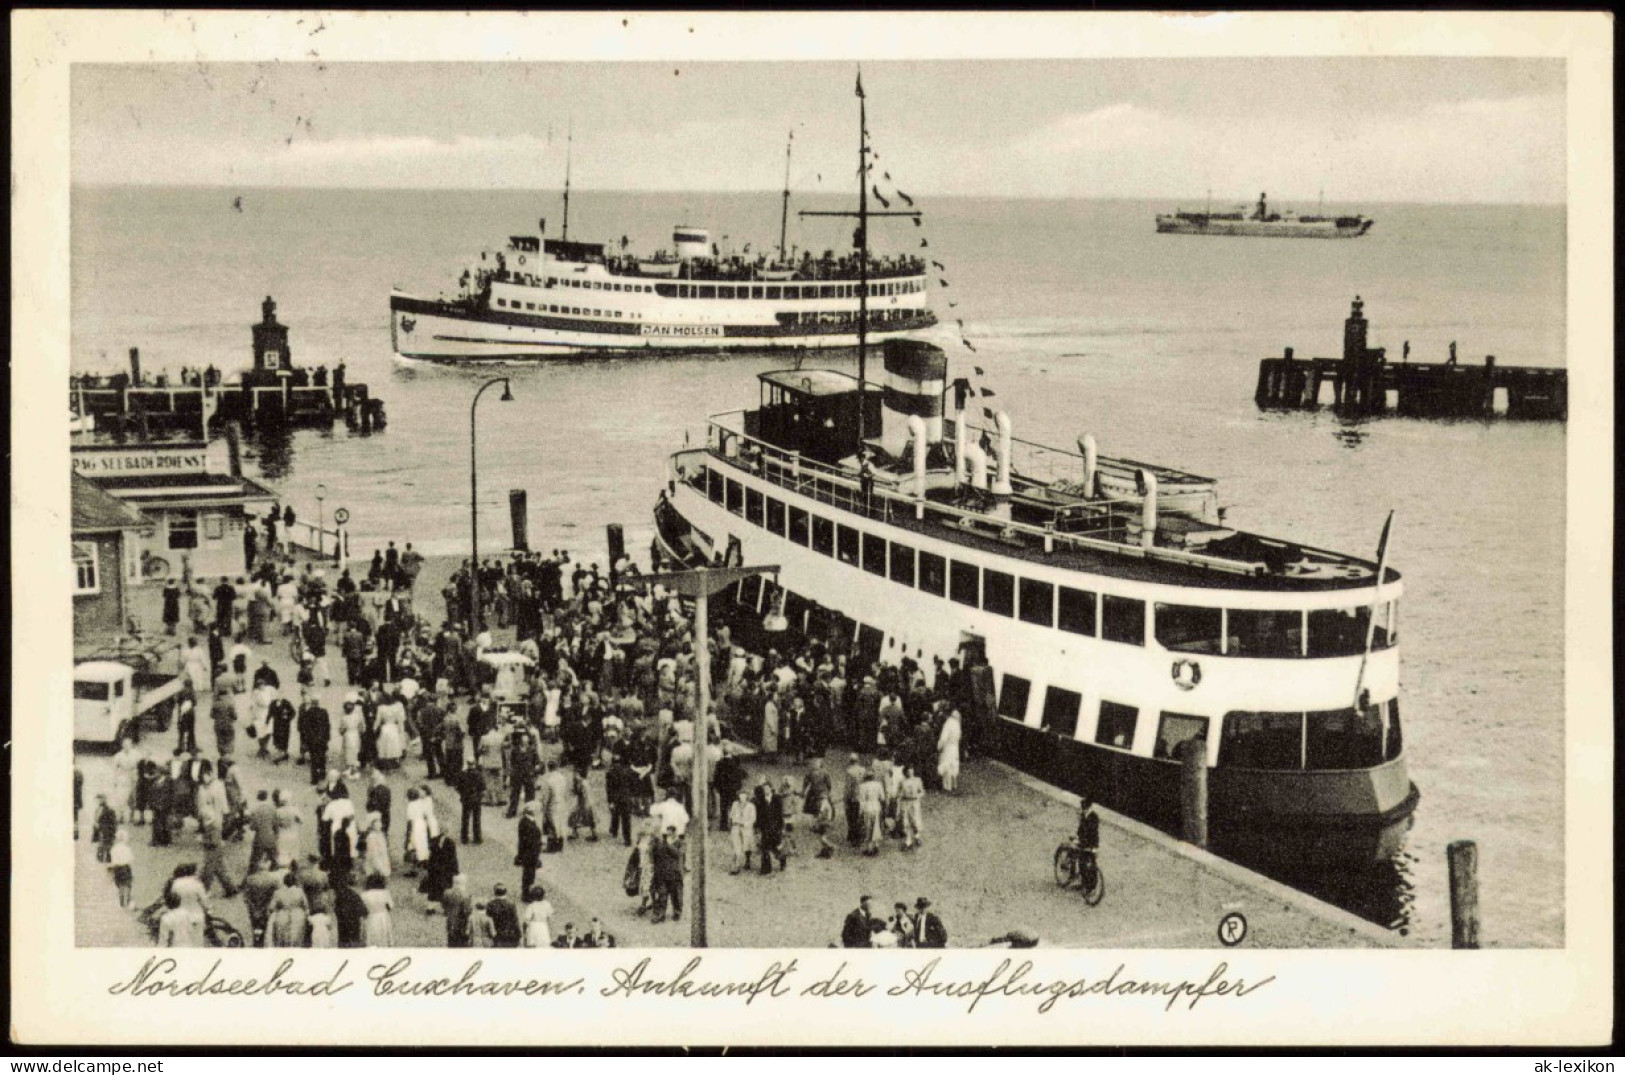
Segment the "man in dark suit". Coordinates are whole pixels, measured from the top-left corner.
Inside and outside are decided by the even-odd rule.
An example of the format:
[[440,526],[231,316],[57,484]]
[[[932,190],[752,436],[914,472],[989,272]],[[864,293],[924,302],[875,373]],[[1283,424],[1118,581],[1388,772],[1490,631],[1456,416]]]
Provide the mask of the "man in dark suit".
[[328,752],[331,736],[331,722],[328,712],[311,696],[307,695],[299,716],[300,749],[309,759],[312,785],[319,785],[326,774]]
[[605,775],[605,787],[611,815],[610,838],[621,835],[625,846],[631,846],[631,820],[638,794],[638,777],[627,762],[624,753],[618,752],[612,765]]
[[761,853],[760,874],[767,875],[772,873],[772,861],[776,856],[781,872],[785,869],[787,855],[782,849],[785,821],[783,801],[775,792],[770,782],[765,777],[755,793],[755,806]]
[[939,916],[930,910],[931,904],[927,898],[922,896],[916,902],[916,911],[913,928],[913,946],[919,948],[945,948],[947,944],[947,932]]
[[482,843],[482,811],[484,791],[484,777],[477,766],[472,765],[457,774],[455,781],[462,809],[461,820],[461,836],[463,844]]
[[486,913],[492,924],[496,947],[518,948],[520,944],[521,932],[516,906],[507,898],[505,885],[497,884],[494,888],[494,896],[486,905]]
[[673,909],[672,917],[674,921],[681,919],[684,881],[682,852],[678,847],[675,829],[669,829],[662,838],[656,840],[652,848],[653,874],[651,882],[651,893],[654,905],[654,922],[664,922],[667,902],[671,902]]
[[842,947],[850,948],[864,948],[873,947],[871,943],[873,916],[870,910],[871,896],[865,895],[860,898],[859,906],[846,915],[841,936]]
[[520,891],[529,892],[534,886],[536,873],[540,865],[543,846],[543,831],[536,819],[537,805],[534,801],[525,803],[522,816],[517,828],[517,852],[515,863],[522,871]]

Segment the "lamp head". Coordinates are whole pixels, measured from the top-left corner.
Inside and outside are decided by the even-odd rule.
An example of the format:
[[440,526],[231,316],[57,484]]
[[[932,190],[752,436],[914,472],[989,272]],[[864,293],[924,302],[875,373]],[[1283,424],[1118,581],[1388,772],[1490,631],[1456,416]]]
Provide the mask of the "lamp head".
[[511,386],[509,380],[503,379],[503,393],[500,399],[505,402],[513,401],[514,397],[511,391]]

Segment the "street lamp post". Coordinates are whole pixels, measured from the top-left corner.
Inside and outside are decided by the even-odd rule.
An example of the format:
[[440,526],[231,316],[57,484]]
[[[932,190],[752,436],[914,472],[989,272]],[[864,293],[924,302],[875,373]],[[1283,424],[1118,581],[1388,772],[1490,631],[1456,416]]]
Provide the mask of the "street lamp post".
[[710,672],[708,641],[708,596],[749,577],[779,573],[778,565],[762,566],[700,568],[693,570],[637,576],[634,581],[647,585],[661,584],[696,601],[693,634],[698,682],[698,710],[692,756],[689,844],[693,848],[691,897],[690,901],[691,947],[707,948],[707,895],[709,772]]
[[513,397],[508,377],[488,379],[475,393],[470,410],[470,436],[471,540],[472,556],[469,581],[469,616],[470,638],[476,636],[481,628],[478,538],[477,479],[477,450],[476,423],[478,402],[487,389],[498,383],[503,385],[502,401],[512,401]]
[[327,488],[324,483],[318,483],[315,489],[315,495],[318,502],[318,507],[316,515],[316,533],[318,544],[318,558],[325,556],[324,534],[325,524],[324,505]]

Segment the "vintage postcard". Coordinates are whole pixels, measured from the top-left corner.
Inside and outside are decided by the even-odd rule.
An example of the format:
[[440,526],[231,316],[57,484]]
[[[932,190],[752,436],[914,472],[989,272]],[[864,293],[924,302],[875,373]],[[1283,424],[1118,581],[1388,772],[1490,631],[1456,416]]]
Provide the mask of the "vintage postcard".
[[464,1045],[653,1044],[1584,1045],[1608,1039],[1611,987],[1612,50],[1604,14],[414,14],[83,12],[13,15],[13,485],[13,1035],[28,1044]]

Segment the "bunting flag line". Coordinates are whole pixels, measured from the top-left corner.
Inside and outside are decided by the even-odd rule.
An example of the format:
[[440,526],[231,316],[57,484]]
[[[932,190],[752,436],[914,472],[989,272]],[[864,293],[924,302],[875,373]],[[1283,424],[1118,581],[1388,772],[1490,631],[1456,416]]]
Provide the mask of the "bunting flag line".
[[983,406],[982,412],[985,419],[994,419],[996,416],[994,411],[990,408]]
[[923,249],[929,247],[928,239],[922,238],[919,246]]
[[896,191],[898,197],[908,204],[911,208],[915,204],[913,199],[900,189]]
[[946,272],[946,267],[940,262],[932,259],[931,264],[941,271]]
[[893,178],[890,176],[889,172],[883,172],[883,177],[889,181]]
[[[967,340],[962,338],[961,343],[968,349],[974,353],[978,350]],[[991,391],[984,389],[983,392],[984,395],[993,395]]]
[[872,192],[875,198],[886,208],[890,209],[890,202],[878,191],[878,186],[872,185]]
[[992,389],[985,387],[980,387],[980,395],[983,397],[988,397],[995,396],[996,392]]
[[973,368],[977,376],[982,376],[986,374],[982,367],[978,366],[974,366]]
[[939,285],[945,288],[949,286],[947,280],[939,278]]
[[922,220],[918,217],[911,217],[912,221],[917,228],[922,226]]

